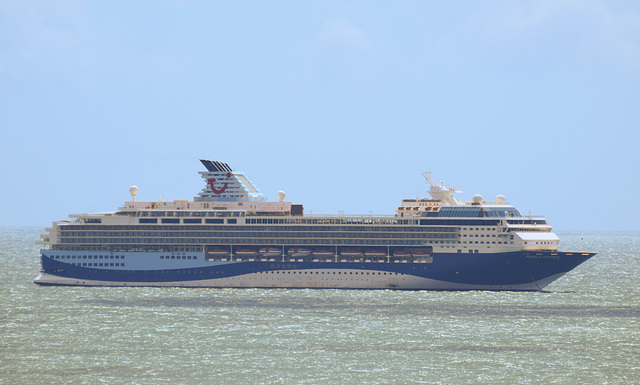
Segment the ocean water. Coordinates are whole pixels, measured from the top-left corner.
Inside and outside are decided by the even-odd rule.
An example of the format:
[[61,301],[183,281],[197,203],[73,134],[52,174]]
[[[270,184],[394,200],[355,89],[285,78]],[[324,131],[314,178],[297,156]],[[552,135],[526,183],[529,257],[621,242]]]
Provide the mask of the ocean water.
[[562,249],[597,251],[598,255],[548,287],[545,292],[406,292],[398,291],[123,288],[41,287],[31,283],[39,272],[38,238],[42,228],[0,228],[0,384],[378,384],[457,384],[480,383],[505,384],[640,384],[640,233],[560,233]]

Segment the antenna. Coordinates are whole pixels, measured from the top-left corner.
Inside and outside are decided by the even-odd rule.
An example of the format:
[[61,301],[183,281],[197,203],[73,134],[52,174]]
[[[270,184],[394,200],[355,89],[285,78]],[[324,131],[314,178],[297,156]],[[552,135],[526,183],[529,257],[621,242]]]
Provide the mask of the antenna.
[[430,171],[428,172],[422,172],[422,174],[427,181],[431,186],[437,186],[437,185],[433,180],[431,177],[431,173]]

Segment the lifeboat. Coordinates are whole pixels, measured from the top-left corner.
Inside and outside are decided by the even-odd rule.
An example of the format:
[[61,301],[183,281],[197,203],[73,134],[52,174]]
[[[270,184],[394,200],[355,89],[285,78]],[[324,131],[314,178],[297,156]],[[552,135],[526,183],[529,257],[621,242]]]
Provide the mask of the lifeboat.
[[259,253],[263,256],[268,257],[278,256],[282,255],[282,249],[278,248],[270,247],[267,247],[260,249]]
[[431,255],[431,253],[430,251],[426,251],[422,250],[420,251],[413,251],[412,254],[415,257],[427,257]]
[[254,249],[239,249],[235,251],[236,255],[241,256],[255,256],[259,253]]
[[294,257],[301,257],[308,256],[311,254],[311,250],[309,249],[296,248],[292,248],[287,250],[287,254]]
[[347,249],[340,252],[341,257],[342,256],[349,257],[361,257],[363,254],[364,253],[360,250],[351,250]]
[[409,251],[401,250],[397,250],[393,252],[393,256],[396,257],[409,257],[411,256],[411,252]]
[[386,257],[387,253],[385,251],[375,250],[365,250],[365,255],[368,257]]

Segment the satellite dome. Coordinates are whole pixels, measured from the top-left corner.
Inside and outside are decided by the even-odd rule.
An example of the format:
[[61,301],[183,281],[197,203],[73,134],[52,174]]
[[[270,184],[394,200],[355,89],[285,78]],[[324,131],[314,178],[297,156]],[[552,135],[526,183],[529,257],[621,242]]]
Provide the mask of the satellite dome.
[[129,190],[130,193],[134,202],[135,202],[135,198],[138,192],[138,190],[137,186],[134,185],[130,187]]
[[283,201],[284,200],[286,195],[284,191],[280,190],[282,191],[278,191],[277,195],[277,199],[280,201]]
[[483,197],[479,194],[477,194],[473,196],[472,201],[475,204],[479,204],[483,202]]
[[506,202],[506,201],[505,197],[501,194],[500,194],[495,197],[495,203],[498,204],[505,204]]

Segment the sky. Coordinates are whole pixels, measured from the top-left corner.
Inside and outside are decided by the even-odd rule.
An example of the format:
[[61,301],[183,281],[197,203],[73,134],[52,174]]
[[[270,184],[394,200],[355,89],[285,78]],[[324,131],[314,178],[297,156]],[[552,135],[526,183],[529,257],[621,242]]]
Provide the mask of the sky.
[[640,189],[640,4],[636,1],[573,0],[499,1],[323,1],[227,2],[205,1],[0,1],[0,177],[2,181],[0,225],[46,226],[73,213],[114,211],[129,199],[129,186],[139,186],[138,200],[192,199],[204,186],[199,158],[222,161],[245,174],[271,200],[283,189],[289,201],[304,204],[307,214],[393,214],[403,198],[427,197],[422,171],[431,171],[434,178],[463,191],[459,198],[467,200],[480,193],[488,202],[501,193],[524,214],[544,215],[556,230],[640,230],[640,206],[634,200]]

